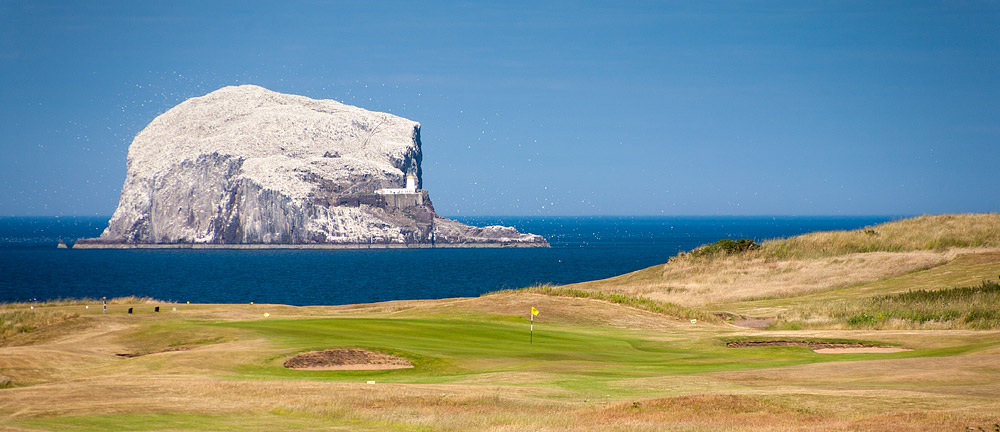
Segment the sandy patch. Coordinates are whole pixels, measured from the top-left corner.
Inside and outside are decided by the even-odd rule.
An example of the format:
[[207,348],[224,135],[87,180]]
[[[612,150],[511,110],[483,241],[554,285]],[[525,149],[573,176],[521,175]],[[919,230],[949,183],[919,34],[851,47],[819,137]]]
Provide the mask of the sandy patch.
[[912,351],[909,349],[892,346],[882,346],[860,343],[846,343],[824,342],[797,340],[766,340],[762,341],[731,341],[726,343],[727,348],[743,348],[762,347],[785,346],[800,346],[810,348],[816,353],[829,354],[864,353],[893,353],[897,352]]
[[413,364],[407,359],[387,354],[361,349],[331,349],[333,350],[316,351],[300,354],[286,361],[284,367],[297,370],[319,371],[332,370],[381,370],[413,368]]
[[911,351],[910,349],[895,347],[856,347],[834,348],[824,348],[814,349],[815,352],[823,354],[838,354],[861,353],[893,353]]
[[762,329],[767,327],[777,319],[773,317],[758,318],[754,318],[750,317],[732,321],[731,324],[738,327],[751,328],[755,328]]

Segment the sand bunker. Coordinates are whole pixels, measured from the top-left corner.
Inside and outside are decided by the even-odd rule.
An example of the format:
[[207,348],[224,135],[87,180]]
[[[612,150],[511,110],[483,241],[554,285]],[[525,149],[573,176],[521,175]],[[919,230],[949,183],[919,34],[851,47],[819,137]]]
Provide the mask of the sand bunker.
[[827,354],[868,353],[893,353],[897,352],[910,351],[909,349],[892,346],[880,346],[871,344],[857,343],[842,343],[790,340],[774,340],[770,341],[732,341],[725,343],[728,348],[742,348],[776,346],[800,346],[807,347],[818,353]]
[[330,370],[379,370],[413,368],[413,364],[407,359],[387,354],[361,349],[330,349],[332,350],[316,351],[300,354],[286,361],[283,366],[290,369],[315,371]]

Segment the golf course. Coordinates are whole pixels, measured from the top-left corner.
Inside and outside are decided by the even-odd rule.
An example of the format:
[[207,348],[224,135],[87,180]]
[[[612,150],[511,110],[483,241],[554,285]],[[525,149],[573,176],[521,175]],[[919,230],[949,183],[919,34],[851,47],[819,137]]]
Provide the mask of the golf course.
[[795,430],[934,431],[1000,431],[1000,214],[921,216],[850,231],[823,232],[760,242],[720,241],[674,257],[669,262],[613,278],[565,286],[535,286],[489,293],[478,297],[336,306],[296,306],[261,304],[187,304],[132,297],[109,299],[106,313],[99,299],[0,304],[0,431],[396,430],[409,431],[764,431]]

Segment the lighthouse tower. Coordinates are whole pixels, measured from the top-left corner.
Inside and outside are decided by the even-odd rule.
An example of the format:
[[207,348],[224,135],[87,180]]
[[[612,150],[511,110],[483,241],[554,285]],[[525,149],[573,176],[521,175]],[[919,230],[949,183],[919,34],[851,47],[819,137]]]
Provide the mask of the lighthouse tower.
[[375,194],[380,195],[384,198],[388,206],[392,208],[402,208],[423,205],[423,193],[417,191],[417,177],[411,173],[406,176],[406,188],[384,188],[376,190]]

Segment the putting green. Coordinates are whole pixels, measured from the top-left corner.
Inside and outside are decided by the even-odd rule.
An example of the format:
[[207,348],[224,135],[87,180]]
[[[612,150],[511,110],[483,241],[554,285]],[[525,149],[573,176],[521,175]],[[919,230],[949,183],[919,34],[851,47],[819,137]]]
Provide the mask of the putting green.
[[[523,384],[574,391],[597,391],[615,397],[634,396],[636,391],[619,385],[622,380],[660,376],[775,367],[819,362],[897,358],[927,354],[916,351],[888,354],[822,355],[803,347],[770,347],[747,349],[727,349],[718,337],[706,336],[670,341],[654,340],[658,335],[649,333],[562,325],[537,326],[533,336],[529,335],[527,325],[503,319],[486,320],[334,318],[329,319],[267,320],[213,323],[209,325],[237,328],[263,338],[283,348],[279,354],[262,357],[258,362],[241,366],[234,371],[234,377],[245,378],[315,379],[360,382],[376,379],[380,382],[438,384],[475,381],[480,383],[509,385],[509,382],[494,382],[487,377],[501,373],[529,373],[547,379]],[[414,369],[371,371],[295,371],[282,367],[283,360],[300,352],[342,347],[364,348],[406,357],[414,363]],[[479,374],[487,378],[473,380]],[[650,396],[648,388],[641,395]]]

